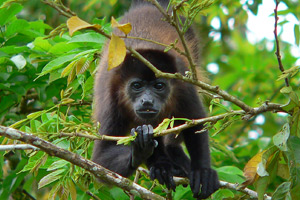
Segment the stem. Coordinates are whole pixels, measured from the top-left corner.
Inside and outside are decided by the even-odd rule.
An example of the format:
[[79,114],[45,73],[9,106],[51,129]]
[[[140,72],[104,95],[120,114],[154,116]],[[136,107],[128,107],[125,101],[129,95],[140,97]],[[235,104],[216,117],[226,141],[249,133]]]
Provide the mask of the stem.
[[[277,30],[278,22],[278,13],[277,13],[279,2],[280,1],[276,0],[276,5],[274,10],[275,16],[275,23],[274,32],[276,44],[276,50],[275,54],[276,54],[279,66],[280,71],[281,71],[283,74],[285,70],[284,69],[281,59],[280,48],[278,36]],[[285,78],[285,83],[288,88],[289,86],[289,82],[288,78]]]

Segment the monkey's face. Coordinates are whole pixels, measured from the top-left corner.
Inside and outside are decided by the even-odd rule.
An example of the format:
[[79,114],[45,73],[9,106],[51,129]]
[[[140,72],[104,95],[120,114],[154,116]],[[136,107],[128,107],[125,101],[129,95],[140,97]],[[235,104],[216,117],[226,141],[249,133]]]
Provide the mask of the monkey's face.
[[127,91],[129,96],[136,116],[142,120],[150,121],[152,120],[156,120],[159,115],[164,108],[166,102],[170,93],[170,84],[167,80],[163,79],[145,80],[138,78],[131,78],[128,82],[127,87]]

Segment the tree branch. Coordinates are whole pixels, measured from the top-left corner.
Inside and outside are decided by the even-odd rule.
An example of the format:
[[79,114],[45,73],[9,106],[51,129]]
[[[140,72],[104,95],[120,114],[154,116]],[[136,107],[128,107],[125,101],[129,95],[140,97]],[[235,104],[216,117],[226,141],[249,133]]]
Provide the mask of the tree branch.
[[79,155],[68,151],[57,146],[51,143],[41,139],[33,135],[25,133],[21,131],[11,128],[0,126],[0,135],[14,140],[18,140],[31,145],[37,147],[41,150],[52,156],[56,156],[82,168],[88,171],[96,177],[116,186],[121,188],[131,193],[144,199],[150,199],[163,200],[164,198],[148,190],[133,182],[128,179],[121,176],[116,173],[109,170],[91,161],[86,159]]
[[0,151],[4,151],[19,150],[30,150],[37,151],[40,149],[36,147],[28,144],[14,144],[12,145],[0,145]]
[[[224,181],[220,181],[220,184],[221,188],[226,188],[237,191],[241,192],[248,195],[253,198],[258,198],[258,193],[250,189],[246,188],[241,188],[239,184],[235,184]],[[176,185],[189,185],[189,180],[188,178],[180,177],[173,177]],[[139,167],[138,170],[139,171],[143,173],[148,177],[149,177],[149,170],[146,169],[142,167]],[[271,197],[267,195],[264,195],[264,200],[271,200]]]
[[[280,48],[278,36],[277,30],[278,22],[278,15],[277,11],[278,11],[279,0],[276,0],[276,5],[274,10],[275,18],[275,23],[274,32],[276,44],[276,48],[277,48],[275,53],[277,57],[278,62],[280,71],[283,73],[285,71],[281,60]],[[289,86],[289,82],[288,78],[285,78],[285,83],[287,87]]]

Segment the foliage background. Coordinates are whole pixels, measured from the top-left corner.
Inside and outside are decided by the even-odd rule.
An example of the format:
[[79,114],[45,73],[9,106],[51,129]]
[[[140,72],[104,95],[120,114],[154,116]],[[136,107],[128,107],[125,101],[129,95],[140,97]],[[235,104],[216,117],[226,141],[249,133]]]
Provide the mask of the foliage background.
[[[39,1],[14,1],[0,0],[0,124],[6,126],[11,126],[36,135],[57,145],[79,154],[87,158],[91,158],[92,143],[90,139],[75,137],[65,137],[60,133],[71,133],[78,132],[92,135],[97,132],[91,119],[93,78],[101,49],[105,41],[104,37],[92,31],[83,31],[70,37],[66,29],[50,32],[55,28],[66,22],[67,18],[59,15],[57,11]],[[284,87],[284,80],[277,80],[281,74],[276,58],[274,41],[272,48],[266,48],[271,41],[263,40],[252,45],[246,38],[248,12],[256,14],[261,1],[218,1],[207,11],[207,15],[196,18],[196,29],[200,34],[203,48],[201,63],[204,67],[211,63],[219,65],[219,73],[207,73],[212,85],[217,85],[251,106],[256,107],[267,101],[283,104],[287,103],[289,99],[279,91]],[[42,152],[22,151],[0,151],[0,189],[0,199],[27,199],[33,197],[37,199],[85,199],[93,193],[102,199],[124,199],[129,198],[121,189],[95,185],[91,176],[83,170],[65,161],[49,156]],[[218,172],[220,179],[233,183],[241,183],[245,181],[242,171],[248,161],[258,153],[273,146],[273,136],[282,130],[287,130],[283,127],[291,118],[287,115],[267,112],[247,121],[237,118],[221,121],[210,128],[213,166]],[[127,0],[116,1],[74,0],[72,1],[62,1],[83,19],[89,22],[101,24],[109,33],[110,29],[110,16],[120,17],[128,8],[131,2]],[[258,191],[262,183],[269,186],[262,191],[272,195],[278,186],[288,180],[290,172],[284,159],[279,159],[277,164],[270,164],[275,175],[265,183],[256,178],[254,184],[248,187]],[[212,102],[206,101],[211,116],[227,112],[238,107],[229,102],[215,100]],[[291,44],[280,41],[282,60],[286,70],[294,66],[298,58],[293,56],[290,50]],[[214,195],[214,199],[229,199],[246,198],[243,193],[223,188]],[[299,19],[300,5],[294,0],[283,0],[288,9],[279,13],[281,18],[290,13]],[[181,186],[176,189],[173,199],[191,198],[190,190]],[[300,79],[298,74],[290,80],[291,86],[297,94]],[[209,25],[214,17],[220,18],[221,25],[219,29],[215,29]],[[295,33],[290,36],[295,38],[295,45],[299,46],[299,25],[295,25]],[[13,144],[17,142],[0,137],[0,144]],[[151,184],[144,176],[139,182],[144,186],[149,188]],[[220,40],[214,40],[206,35],[220,34]],[[163,195],[161,186],[156,186],[153,191]],[[299,154],[294,153],[296,165],[300,164]],[[228,26],[229,19],[234,19],[234,29]],[[248,135],[252,133],[256,135],[255,140]],[[281,199],[289,199],[289,195],[285,194]],[[300,176],[297,172],[296,180],[300,180]],[[299,144],[294,151],[300,151]],[[288,21],[283,20],[279,27]],[[294,187],[299,188],[298,181]],[[259,116],[263,121],[256,120]]]

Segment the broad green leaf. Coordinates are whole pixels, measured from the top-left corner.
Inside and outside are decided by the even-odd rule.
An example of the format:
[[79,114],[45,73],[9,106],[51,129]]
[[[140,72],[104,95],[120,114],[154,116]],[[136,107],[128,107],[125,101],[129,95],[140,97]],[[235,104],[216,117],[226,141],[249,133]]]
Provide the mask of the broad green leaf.
[[85,33],[73,36],[69,42],[70,43],[86,43],[90,42],[91,43],[95,43],[101,45],[103,45],[106,38],[100,34],[99,33],[91,32],[87,32],[89,33]]
[[10,66],[15,66],[15,64],[12,60],[7,57],[0,57],[0,66],[7,66],[12,65]]
[[273,141],[276,146],[282,151],[287,151],[287,141],[290,135],[290,132],[289,125],[287,122],[283,127],[281,131],[275,135],[273,137]]
[[292,182],[284,182],[278,186],[275,191],[272,197],[272,200],[290,200],[291,198],[289,194],[291,183]]
[[63,64],[70,61],[74,59],[74,57],[78,54],[69,54],[71,55],[67,55],[59,57],[51,61],[44,67],[42,71],[38,77],[38,78],[57,69],[61,68]]
[[291,135],[300,137],[300,111],[299,107],[295,107],[297,108],[294,108],[294,112],[290,121],[290,133]]
[[269,179],[270,179],[269,176],[265,176],[263,177],[259,177],[256,183],[255,182],[256,191],[258,195],[258,200],[264,200],[264,196],[265,192],[268,187]]
[[11,4],[6,7],[1,7],[0,12],[0,26],[2,26],[6,24],[8,22],[14,17],[15,17],[15,15],[21,11],[23,7],[19,4],[14,3],[12,4]]
[[101,27],[100,25],[96,24],[92,25],[85,21],[81,19],[77,16],[73,16],[67,20],[67,24],[69,31],[70,36],[72,36],[74,32],[84,29],[100,29]]
[[29,27],[30,26],[28,22],[26,20],[22,19],[18,19],[14,21],[8,26],[6,31],[5,34],[7,37],[11,36],[15,34],[23,31]]
[[118,66],[124,61],[126,54],[126,50],[125,43],[122,39],[117,36],[113,34],[112,33],[111,39],[109,43],[108,62],[108,70],[110,70]]
[[47,171],[52,171],[57,169],[62,168],[65,166],[70,164],[68,161],[64,160],[61,159],[61,160],[56,161],[51,164],[48,168]]
[[38,184],[38,189],[39,189],[53,182],[54,182],[62,177],[64,172],[67,170],[64,169],[61,169],[57,170],[43,177]]
[[113,28],[117,28],[121,31],[126,35],[129,34],[132,28],[131,24],[129,23],[123,24],[119,24],[114,18],[113,16],[111,19],[111,23]]
[[49,41],[41,37],[37,37],[39,38],[36,38],[33,44],[34,44],[34,49],[37,50],[45,52],[47,52],[51,49],[52,45],[49,42]]
[[50,53],[58,55],[68,52],[74,49],[79,47],[79,45],[77,44],[65,42],[61,42],[56,44],[50,48],[49,53]]

